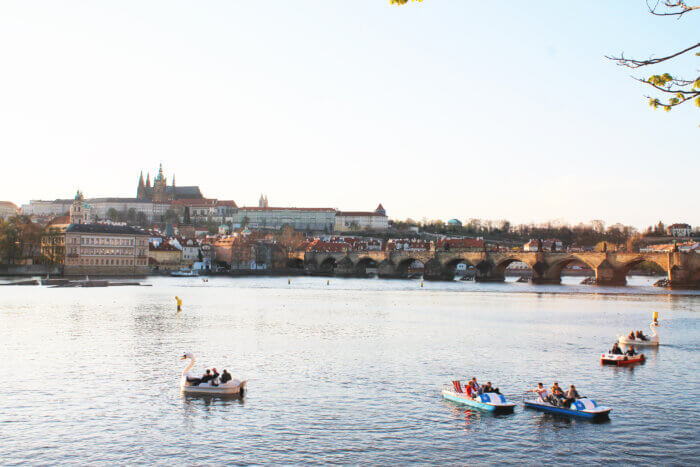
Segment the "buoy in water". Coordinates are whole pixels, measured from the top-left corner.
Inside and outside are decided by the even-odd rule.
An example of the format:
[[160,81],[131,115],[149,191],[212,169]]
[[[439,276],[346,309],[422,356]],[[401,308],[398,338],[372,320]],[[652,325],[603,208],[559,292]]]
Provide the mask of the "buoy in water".
[[328,281],[327,279],[327,285],[331,284],[330,283],[329,279]]
[[421,281],[420,286],[422,289],[423,287],[423,281]]
[[178,312],[181,311],[182,301],[178,296],[175,296],[177,306],[177,310]]
[[291,283],[291,279],[288,278],[288,285],[292,284]]

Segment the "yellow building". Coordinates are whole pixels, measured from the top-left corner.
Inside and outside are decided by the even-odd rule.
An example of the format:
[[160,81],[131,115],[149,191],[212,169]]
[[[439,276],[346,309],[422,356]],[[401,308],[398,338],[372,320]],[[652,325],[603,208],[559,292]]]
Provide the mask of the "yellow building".
[[171,271],[179,269],[182,263],[182,251],[166,242],[162,241],[159,244],[149,243],[149,264],[154,270],[163,271]]

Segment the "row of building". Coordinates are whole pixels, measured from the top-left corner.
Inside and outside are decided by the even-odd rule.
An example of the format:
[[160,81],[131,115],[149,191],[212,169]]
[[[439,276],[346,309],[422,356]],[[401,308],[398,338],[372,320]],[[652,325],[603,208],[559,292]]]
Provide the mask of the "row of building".
[[[258,206],[240,208],[234,201],[205,198],[198,186],[176,186],[174,179],[169,186],[161,165],[152,185],[149,173],[145,179],[140,175],[135,198],[100,198],[82,199],[91,222],[115,218],[141,225],[177,220],[185,224],[200,225],[208,224],[225,225],[233,229],[243,228],[280,230],[287,225],[297,230],[322,232],[387,231],[389,224],[385,209],[380,203],[374,211],[342,211],[332,208],[270,207],[267,196],[261,196]],[[33,200],[19,208],[20,214],[39,217],[67,216],[74,199],[58,199],[53,200]],[[0,217],[6,209],[7,215],[18,214],[17,207],[8,202],[7,207],[0,203]]]

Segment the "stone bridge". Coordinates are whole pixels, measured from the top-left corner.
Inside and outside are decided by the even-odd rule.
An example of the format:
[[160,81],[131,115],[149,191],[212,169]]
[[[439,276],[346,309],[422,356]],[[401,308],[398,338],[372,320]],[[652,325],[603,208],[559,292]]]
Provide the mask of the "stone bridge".
[[614,252],[583,252],[579,253],[557,252],[503,252],[481,251],[397,251],[301,252],[291,254],[290,261],[312,273],[352,276],[364,276],[368,268],[376,268],[379,276],[387,278],[408,278],[408,267],[416,260],[424,264],[424,280],[454,280],[456,266],[461,263],[474,268],[476,281],[505,281],[505,268],[513,262],[523,262],[532,269],[531,282],[541,284],[557,284],[561,282],[561,272],[568,265],[575,262],[585,264],[595,271],[596,285],[626,285],[626,277],[631,268],[645,261],[656,263],[666,271],[671,287],[700,288],[700,254],[693,252],[634,253]]

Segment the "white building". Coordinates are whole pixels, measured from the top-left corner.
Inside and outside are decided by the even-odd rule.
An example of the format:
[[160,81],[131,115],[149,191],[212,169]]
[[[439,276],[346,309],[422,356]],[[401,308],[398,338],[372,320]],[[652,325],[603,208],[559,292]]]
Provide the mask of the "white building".
[[676,237],[690,237],[692,234],[692,228],[689,224],[683,223],[676,223],[667,227],[667,231],[671,236]]
[[19,211],[17,207],[14,203],[7,201],[0,201],[0,219],[6,219],[13,216],[18,215]]
[[337,211],[335,215],[335,232],[341,232],[364,231],[386,231],[388,228],[388,218],[382,205],[380,203],[374,212],[365,212]]

